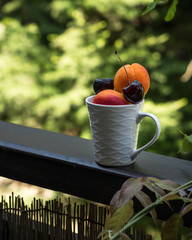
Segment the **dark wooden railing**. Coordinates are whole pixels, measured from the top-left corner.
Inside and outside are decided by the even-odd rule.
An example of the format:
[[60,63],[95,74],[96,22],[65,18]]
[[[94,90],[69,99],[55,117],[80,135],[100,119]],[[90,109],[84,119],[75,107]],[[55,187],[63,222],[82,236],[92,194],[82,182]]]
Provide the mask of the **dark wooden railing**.
[[[109,204],[110,200],[116,191],[119,190],[124,181],[131,177],[153,176],[158,178],[169,179],[177,182],[181,184],[191,180],[192,176],[192,162],[147,152],[143,152],[138,156],[134,165],[123,167],[103,167],[97,164],[94,160],[92,141],[58,133],[23,126],[0,121],[0,175],[12,179],[27,183],[73,195],[93,201],[105,204]],[[165,219],[170,212],[165,208],[165,210],[159,210],[159,215],[160,219]],[[192,218],[187,216],[187,225],[192,223]]]

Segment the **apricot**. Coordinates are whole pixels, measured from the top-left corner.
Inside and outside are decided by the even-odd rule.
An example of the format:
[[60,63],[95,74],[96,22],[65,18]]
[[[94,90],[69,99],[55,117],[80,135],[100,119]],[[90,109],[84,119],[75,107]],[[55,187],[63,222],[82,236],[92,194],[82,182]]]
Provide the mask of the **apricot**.
[[94,97],[93,102],[93,103],[97,104],[108,105],[123,105],[130,104],[124,97],[122,93],[116,91],[114,90],[108,89],[106,90],[101,91]]
[[[128,64],[124,66],[121,67],[116,73],[114,80],[114,86],[115,90],[122,93],[122,90],[123,88],[128,86],[135,80],[139,81],[143,86],[145,91],[145,95],[148,91],[150,86],[150,78],[148,73],[146,69],[141,65],[137,63],[130,64]],[[127,71],[127,73],[125,72]],[[128,73],[128,77],[127,76]],[[129,77],[129,79],[127,78]],[[126,68],[126,71],[125,70]]]

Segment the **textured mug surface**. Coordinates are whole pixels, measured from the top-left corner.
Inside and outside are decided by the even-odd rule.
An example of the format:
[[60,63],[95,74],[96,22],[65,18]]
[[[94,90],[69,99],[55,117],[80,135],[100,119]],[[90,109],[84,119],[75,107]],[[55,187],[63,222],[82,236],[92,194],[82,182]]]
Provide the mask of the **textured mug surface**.
[[160,124],[157,118],[153,115],[152,117],[156,124],[157,128],[156,134],[153,139],[140,150],[136,150],[138,137],[139,125],[141,119],[147,116],[151,118],[151,115],[142,115],[143,101],[138,104],[124,105],[106,105],[94,104],[92,103],[94,96],[86,98],[86,102],[88,109],[91,129],[93,141],[94,149],[95,160],[100,164],[107,166],[119,166],[128,165],[134,163],[134,159],[139,152],[145,149],[151,145],[158,138],[160,131]]

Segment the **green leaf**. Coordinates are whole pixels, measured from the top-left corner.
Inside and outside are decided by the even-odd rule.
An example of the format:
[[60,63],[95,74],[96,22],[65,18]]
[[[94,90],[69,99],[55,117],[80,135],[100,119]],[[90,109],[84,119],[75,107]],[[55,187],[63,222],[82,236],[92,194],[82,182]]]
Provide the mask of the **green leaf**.
[[181,153],[187,153],[192,151],[192,134],[190,135],[189,136],[181,132],[184,136],[184,138],[178,152]]
[[105,223],[105,229],[115,231],[119,231],[130,219],[133,216],[134,212],[133,201],[132,199],[130,202],[126,204],[123,208],[118,208],[113,215],[109,213],[109,215],[107,215]]
[[148,4],[145,10],[142,14],[143,15],[147,14],[148,13],[153,10],[156,6],[156,1],[154,0],[154,1]]
[[163,240],[181,240],[181,235],[182,231],[183,221],[180,215],[176,213],[175,213],[168,219],[163,227],[161,235],[162,239]]
[[165,16],[165,21],[170,21],[174,18],[176,11],[176,7],[179,1],[177,0],[173,0],[172,4],[171,5],[168,10],[166,17]]
[[192,143],[192,134],[188,136],[188,140],[191,144]]

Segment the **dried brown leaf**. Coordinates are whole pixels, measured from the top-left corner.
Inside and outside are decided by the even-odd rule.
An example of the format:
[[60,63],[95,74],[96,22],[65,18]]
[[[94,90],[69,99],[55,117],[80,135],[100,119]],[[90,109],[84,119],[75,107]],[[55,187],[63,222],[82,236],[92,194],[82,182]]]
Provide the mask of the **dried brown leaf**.
[[170,194],[172,195],[168,195],[162,198],[162,201],[166,201],[179,200],[181,199],[180,195],[176,194]]
[[[142,191],[141,191],[139,192],[134,196],[140,201],[140,202],[144,208],[151,204],[152,204],[152,202],[150,198],[147,194]],[[157,221],[157,214],[155,208],[153,208],[150,212],[151,215],[153,220],[154,220],[155,224]]]
[[166,192],[161,188],[154,183],[149,181],[144,184],[149,190],[162,197],[162,196],[166,195]]
[[181,212],[182,217],[183,216],[189,212],[192,211],[192,203],[188,204],[183,208],[183,210]]
[[[128,180],[124,182],[120,190],[120,192],[117,192],[112,199],[111,203],[112,209],[111,207],[111,211],[112,215],[118,208],[121,208],[125,206],[135,195],[138,192],[142,189],[144,185],[147,181],[147,179],[145,178],[141,178],[135,179],[133,178],[129,178]],[[116,201],[116,205],[115,203]]]
[[173,212],[174,211],[171,206],[169,202],[170,201],[174,200],[178,200],[183,199],[177,194],[170,194],[172,195],[168,195],[163,198],[162,197],[162,201],[166,203],[170,208]]
[[117,210],[117,207],[116,207],[119,201],[120,191],[119,189],[114,195],[111,200],[110,205],[110,210],[112,215],[115,211],[116,208]]

